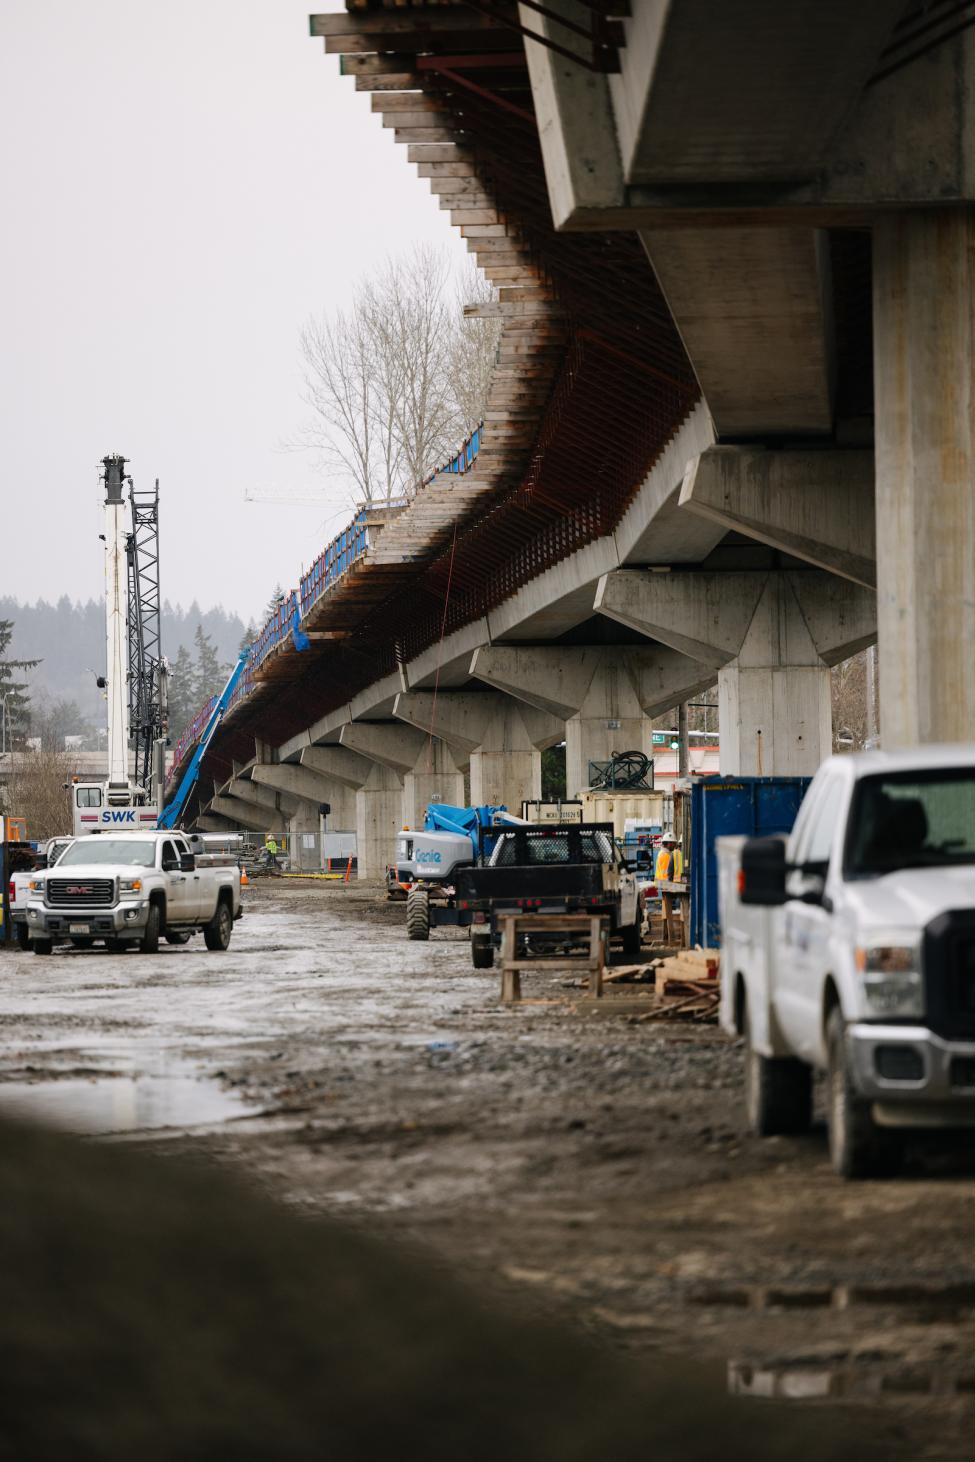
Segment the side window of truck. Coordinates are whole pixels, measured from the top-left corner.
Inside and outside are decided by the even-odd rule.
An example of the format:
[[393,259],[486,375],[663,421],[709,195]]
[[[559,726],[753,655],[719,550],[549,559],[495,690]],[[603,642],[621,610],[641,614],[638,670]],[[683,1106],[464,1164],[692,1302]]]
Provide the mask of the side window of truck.
[[101,789],[97,787],[79,787],[76,793],[76,803],[77,807],[93,808],[101,806],[102,798]]
[[832,776],[823,786],[804,826],[796,848],[795,861],[798,866],[806,868],[824,868],[829,863],[843,806],[845,786],[841,776]]

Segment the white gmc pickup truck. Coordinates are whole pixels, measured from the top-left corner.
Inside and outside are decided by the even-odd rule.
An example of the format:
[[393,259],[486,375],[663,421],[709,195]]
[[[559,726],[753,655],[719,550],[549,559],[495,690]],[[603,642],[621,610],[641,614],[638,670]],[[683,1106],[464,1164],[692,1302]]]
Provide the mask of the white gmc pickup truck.
[[750,1126],[759,1135],[800,1131],[811,1121],[813,1070],[826,1071],[830,1153],[835,1170],[847,1179],[889,1173],[898,1167],[907,1131],[975,1126],[975,746],[936,746],[898,754],[873,752],[829,758],[815,775],[789,838],[719,839],[722,938],[722,1025],[746,1040],[745,1095]]
[[148,831],[127,834],[91,835],[73,841],[53,868],[36,871],[30,879],[27,918],[28,937],[35,954],[50,955],[55,943],[68,943],[85,948],[100,940],[111,950],[137,945],[144,953],[157,953],[160,937],[173,944],[184,944],[195,931],[202,930],[208,950],[225,950],[230,942],[233,924],[241,911],[240,874],[238,866],[201,867],[181,833]]

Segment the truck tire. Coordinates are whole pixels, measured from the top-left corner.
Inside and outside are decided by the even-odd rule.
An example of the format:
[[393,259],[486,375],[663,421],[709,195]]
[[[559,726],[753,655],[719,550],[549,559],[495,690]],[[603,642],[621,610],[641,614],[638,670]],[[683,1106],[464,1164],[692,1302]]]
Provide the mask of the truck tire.
[[470,942],[472,963],[474,968],[481,969],[488,969],[493,967],[494,961],[494,947],[490,935],[472,935]]
[[166,930],[164,937],[168,945],[185,945],[189,940],[192,934],[188,931],[180,931]]
[[140,953],[153,954],[158,953],[161,928],[161,912],[158,904],[151,904],[148,910],[146,926],[139,942]]
[[846,1054],[845,1021],[838,1006],[830,1015],[827,1025],[828,1073],[828,1122],[830,1158],[835,1171],[846,1180],[891,1176],[899,1170],[903,1156],[902,1138],[896,1133],[879,1127],[873,1119],[870,1102],[857,1093],[852,1081]]
[[632,925],[626,926],[620,931],[622,940],[622,950],[625,955],[632,957],[639,957],[642,947],[642,917],[638,914],[637,920]]
[[810,1067],[793,1058],[770,1058],[756,1051],[751,1042],[747,1005],[744,1014],[745,1060],[745,1104],[749,1130],[756,1136],[792,1135],[808,1131],[812,1117],[812,1072]]
[[429,896],[425,889],[413,888],[408,895],[406,911],[406,925],[407,935],[410,940],[428,941],[430,925]]
[[35,955],[51,955],[53,951],[53,941],[49,938],[42,938],[32,940],[32,947]]
[[28,950],[30,942],[28,925],[25,923],[19,923],[15,926],[16,930],[16,942],[19,949],[23,951]]
[[211,951],[225,951],[229,946],[232,934],[233,920],[231,908],[225,899],[221,899],[213,919],[203,929],[206,948]]

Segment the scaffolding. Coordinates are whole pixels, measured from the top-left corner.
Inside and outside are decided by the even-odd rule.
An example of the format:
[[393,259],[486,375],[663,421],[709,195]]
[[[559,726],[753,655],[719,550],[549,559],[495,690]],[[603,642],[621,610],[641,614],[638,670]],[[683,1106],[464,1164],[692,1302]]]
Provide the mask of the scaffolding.
[[152,489],[138,490],[129,477],[132,526],[127,542],[128,587],[129,730],[130,743],[134,751],[134,769],[136,782],[148,791],[154,782],[154,745],[167,735],[167,711],[163,687],[160,610],[159,541],[159,482],[157,478]]

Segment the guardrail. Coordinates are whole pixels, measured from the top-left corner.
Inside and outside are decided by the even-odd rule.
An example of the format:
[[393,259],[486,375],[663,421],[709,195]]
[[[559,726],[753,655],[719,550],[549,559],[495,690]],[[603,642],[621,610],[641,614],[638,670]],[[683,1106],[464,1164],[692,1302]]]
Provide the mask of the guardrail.
[[173,779],[174,773],[189,750],[199,739],[211,715],[216,704],[217,696],[211,696],[189,725],[183,731],[177,741],[173,750],[173,760],[167,780],[167,786]]

